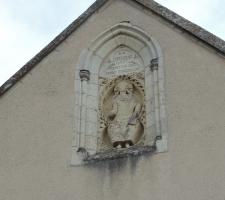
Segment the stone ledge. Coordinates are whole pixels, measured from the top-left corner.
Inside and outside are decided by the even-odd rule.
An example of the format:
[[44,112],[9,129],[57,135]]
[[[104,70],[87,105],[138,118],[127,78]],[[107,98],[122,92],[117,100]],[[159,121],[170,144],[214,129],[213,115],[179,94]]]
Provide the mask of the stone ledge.
[[92,163],[104,161],[117,159],[124,158],[132,156],[142,155],[149,154],[154,154],[158,151],[157,150],[155,146],[136,146],[123,150],[111,150],[104,152],[98,153],[94,155],[88,155],[88,153],[85,153],[85,158],[84,156],[83,162],[87,164],[90,163]]

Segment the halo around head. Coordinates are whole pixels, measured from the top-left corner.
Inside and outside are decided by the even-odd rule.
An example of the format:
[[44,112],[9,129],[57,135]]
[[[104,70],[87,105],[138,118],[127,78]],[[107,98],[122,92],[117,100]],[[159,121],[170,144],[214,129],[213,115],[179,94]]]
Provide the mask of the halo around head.
[[133,91],[133,86],[130,82],[126,80],[121,80],[123,81],[120,81],[115,85],[114,90],[115,93],[118,93],[119,91],[118,85],[121,83],[126,83],[126,90],[130,93],[134,92]]

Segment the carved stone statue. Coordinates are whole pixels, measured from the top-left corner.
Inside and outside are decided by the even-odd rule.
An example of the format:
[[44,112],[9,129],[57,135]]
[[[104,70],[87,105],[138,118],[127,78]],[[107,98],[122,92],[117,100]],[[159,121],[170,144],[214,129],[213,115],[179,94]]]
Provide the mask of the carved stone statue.
[[138,99],[133,95],[133,86],[130,82],[126,80],[121,81],[115,85],[114,90],[115,95],[113,98],[113,106],[112,104],[113,109],[110,111],[109,116],[112,120],[109,124],[107,131],[113,146],[119,149],[122,148],[128,148],[134,144],[136,142],[142,131],[141,122],[140,124],[139,118],[142,108],[142,106]]

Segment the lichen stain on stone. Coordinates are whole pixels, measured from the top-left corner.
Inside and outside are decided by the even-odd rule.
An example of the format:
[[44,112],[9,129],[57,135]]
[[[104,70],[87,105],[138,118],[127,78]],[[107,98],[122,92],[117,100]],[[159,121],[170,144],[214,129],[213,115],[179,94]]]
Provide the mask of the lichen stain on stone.
[[128,159],[126,158],[122,158],[124,159],[119,159],[111,161],[108,162],[108,170],[111,176],[112,176],[116,173],[117,175],[125,170],[125,169],[128,165]]
[[[84,166],[86,168],[89,170],[96,170],[96,173],[100,173],[102,177],[104,177],[109,174],[109,176],[111,180],[111,185],[117,178],[117,176],[120,176],[122,172],[123,173],[129,172],[133,175],[135,174],[136,170],[141,159],[148,159],[152,157],[155,153],[156,148],[152,147],[140,147],[135,149],[140,153],[136,155],[129,154],[130,153],[126,152],[127,154],[121,154],[126,157],[120,157],[122,155],[117,155],[118,157],[117,156],[116,158],[116,153],[113,158],[108,156],[108,160],[105,154],[101,155],[97,155],[99,156],[97,160],[92,160],[90,155],[89,159],[91,160],[85,160],[90,162],[91,163],[86,162]],[[102,160],[101,161],[101,156],[103,156]],[[95,155],[94,158],[96,158]]]
[[121,158],[123,159],[118,159],[101,162],[88,164],[83,165],[84,167],[88,169],[94,170],[98,171],[95,173],[101,173],[102,175],[106,175],[104,174],[109,173],[111,177],[114,173],[118,173],[117,174],[122,171],[126,166],[128,162],[128,159],[126,158]]
[[144,161],[151,159],[154,154],[155,156],[155,152],[151,152],[153,153],[144,154],[140,156],[135,156],[129,157],[130,173],[132,175],[134,175],[135,174],[137,169],[138,169],[138,165],[141,161],[142,160],[146,160]]
[[142,157],[143,156],[133,156],[135,157],[130,157],[129,159],[130,171],[131,175],[134,175],[136,171],[138,164],[140,161]]
[[[99,190],[99,198],[101,199],[105,199],[105,189],[108,189],[107,194],[109,195],[113,195],[114,199],[119,199],[119,195],[123,191],[121,191],[124,186],[126,183],[126,181],[132,181],[136,179],[140,163],[145,161],[145,159],[151,159],[151,158],[153,154],[149,153],[144,155],[138,156],[132,156],[125,158],[118,159],[105,161],[104,162],[92,163],[84,166],[90,174],[91,173],[96,174],[97,180],[96,180],[98,185],[99,183],[99,188],[103,188]],[[117,191],[116,193],[114,192]]]
[[111,193],[114,197],[114,199],[118,199],[119,192],[115,194],[115,191],[119,191],[121,187],[120,186],[121,182],[119,183],[118,184],[118,180],[126,174],[130,170],[129,165],[128,159],[126,158],[122,158],[124,159],[109,160],[109,161],[94,163],[82,165],[79,167],[84,167],[84,168],[88,173],[95,174],[97,178],[97,184],[101,186],[98,187],[103,189],[99,191],[99,195],[100,199],[104,199],[104,188],[106,188],[110,189],[109,193]]

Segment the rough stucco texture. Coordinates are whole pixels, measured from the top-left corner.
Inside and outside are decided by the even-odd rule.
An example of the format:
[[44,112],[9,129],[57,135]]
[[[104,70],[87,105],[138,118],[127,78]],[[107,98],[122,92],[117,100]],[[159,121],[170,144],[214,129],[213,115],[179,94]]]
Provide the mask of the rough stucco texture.
[[[133,6],[126,2],[114,1],[109,7],[94,16],[74,33],[52,53],[40,63],[26,77],[0,99],[0,199],[9,200],[51,200],[74,199],[81,200],[85,199],[130,200],[138,199],[173,200],[224,200],[225,194],[225,175],[224,171],[225,161],[225,150],[224,146],[225,140],[224,130],[225,106],[224,100],[225,70],[225,60],[213,53]],[[152,156],[144,156],[99,163],[84,166],[74,167],[70,165],[72,140],[74,73],[77,60],[82,51],[92,39],[107,28],[121,21],[129,21],[133,24],[139,26],[145,30],[159,42],[164,55],[166,100],[167,107],[169,152]]]

